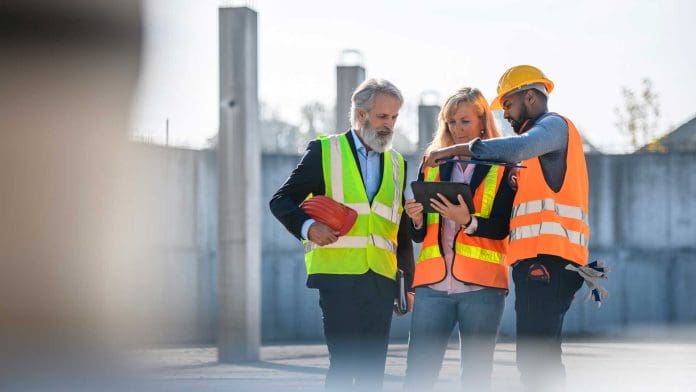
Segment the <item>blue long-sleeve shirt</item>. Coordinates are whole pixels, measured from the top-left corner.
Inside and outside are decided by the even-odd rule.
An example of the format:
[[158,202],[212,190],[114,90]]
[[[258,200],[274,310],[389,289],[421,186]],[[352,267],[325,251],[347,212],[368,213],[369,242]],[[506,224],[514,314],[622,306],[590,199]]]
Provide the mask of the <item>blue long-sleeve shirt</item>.
[[507,162],[518,162],[539,156],[544,177],[552,190],[558,191],[562,186],[566,170],[566,160],[568,141],[568,124],[562,117],[554,113],[544,113],[536,119],[531,128],[522,134],[523,135],[484,140],[476,140],[471,147],[473,158],[481,160],[489,160]]

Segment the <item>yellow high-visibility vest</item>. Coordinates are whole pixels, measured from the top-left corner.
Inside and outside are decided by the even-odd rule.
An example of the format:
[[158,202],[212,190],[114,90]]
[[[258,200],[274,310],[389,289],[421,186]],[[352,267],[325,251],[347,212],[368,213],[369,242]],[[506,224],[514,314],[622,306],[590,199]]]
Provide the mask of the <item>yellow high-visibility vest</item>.
[[358,217],[354,225],[346,235],[340,237],[335,243],[325,246],[320,246],[310,241],[304,241],[307,274],[362,274],[371,270],[394,281],[397,268],[396,254],[398,229],[403,210],[402,193],[405,177],[405,164],[401,154],[393,150],[384,151],[384,162],[380,187],[371,204],[368,199],[361,177],[360,170],[345,134],[321,137],[323,178],[325,185],[325,195],[357,211]]

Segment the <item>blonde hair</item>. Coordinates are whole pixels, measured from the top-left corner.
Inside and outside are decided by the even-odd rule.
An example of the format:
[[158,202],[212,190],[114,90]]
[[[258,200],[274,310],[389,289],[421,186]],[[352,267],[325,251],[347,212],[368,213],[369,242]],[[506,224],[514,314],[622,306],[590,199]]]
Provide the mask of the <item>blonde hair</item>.
[[488,139],[502,136],[494,119],[493,114],[487,101],[483,95],[478,89],[470,87],[465,87],[458,90],[446,100],[438,115],[438,128],[433,140],[426,149],[426,154],[437,149],[450,146],[454,144],[454,140],[449,130],[448,119],[452,117],[459,104],[463,103],[472,104],[484,127],[481,139]]

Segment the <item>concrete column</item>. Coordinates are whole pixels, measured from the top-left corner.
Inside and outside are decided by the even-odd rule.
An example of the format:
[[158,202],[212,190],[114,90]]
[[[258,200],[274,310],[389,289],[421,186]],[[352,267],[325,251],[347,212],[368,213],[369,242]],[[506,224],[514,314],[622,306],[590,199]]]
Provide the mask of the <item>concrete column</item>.
[[260,189],[260,148],[258,126],[257,54],[257,13],[245,6],[219,9],[220,81],[220,122],[218,151],[219,167],[219,223],[218,314],[219,319],[217,335],[218,347],[218,361],[223,362],[238,362],[258,360],[260,347]]
[[422,92],[418,110],[418,137],[418,150],[419,156],[423,154],[427,146],[432,140],[438,126],[438,117],[440,109],[439,102],[439,96],[434,92],[430,91]]
[[356,87],[365,80],[365,70],[362,64],[362,56],[358,50],[344,50],[341,54],[337,68],[337,88],[336,111],[336,127],[335,132],[340,133],[345,132],[350,126],[349,116],[351,104],[351,96]]

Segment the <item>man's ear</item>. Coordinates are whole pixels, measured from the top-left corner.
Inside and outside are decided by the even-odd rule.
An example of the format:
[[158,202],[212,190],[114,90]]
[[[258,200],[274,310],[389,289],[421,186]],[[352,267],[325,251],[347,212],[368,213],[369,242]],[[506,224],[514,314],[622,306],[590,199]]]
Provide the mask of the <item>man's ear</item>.
[[532,91],[534,90],[530,89],[526,91],[525,96],[525,100],[531,105],[533,105],[536,101],[536,94]]
[[357,109],[358,119],[360,124],[364,123],[367,116],[367,112],[365,110],[361,109]]

